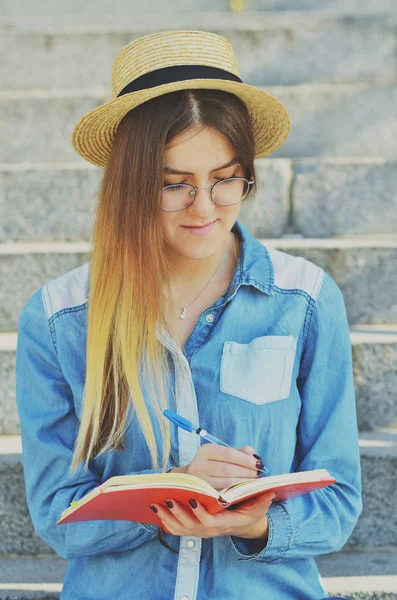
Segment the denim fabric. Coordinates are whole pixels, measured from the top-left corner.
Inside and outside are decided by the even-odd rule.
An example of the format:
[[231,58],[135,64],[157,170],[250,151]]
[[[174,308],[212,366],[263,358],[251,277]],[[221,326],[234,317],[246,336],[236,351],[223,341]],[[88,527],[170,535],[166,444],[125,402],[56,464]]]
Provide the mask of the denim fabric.
[[[313,557],[339,550],[346,543],[362,510],[361,475],[349,329],[342,293],[333,278],[318,266],[302,258],[260,244],[238,220],[232,229],[241,237],[242,245],[234,275],[227,292],[202,314],[181,353],[164,330],[157,334],[168,349],[170,374],[169,407],[236,448],[248,444],[261,456],[270,474],[327,468],[338,482],[325,489],[269,506],[269,538],[266,545],[260,541],[227,536],[205,539],[163,533],[164,541],[179,551],[179,555],[160,545],[156,526],[122,521],[95,521],[55,526],[63,510],[112,475],[153,472],[147,447],[135,417],[127,431],[124,451],[116,450],[92,461],[89,472],[68,473],[79,419],[85,379],[86,332],[90,262],[49,282],[31,296],[19,317],[16,369],[17,407],[20,415],[27,502],[36,532],[61,556],[69,560],[61,600],[141,599],[150,600],[219,600],[263,598],[282,600],[318,600],[327,595]],[[170,468],[191,462],[203,441],[201,437],[173,428]],[[183,369],[173,360],[179,351],[183,361]]]

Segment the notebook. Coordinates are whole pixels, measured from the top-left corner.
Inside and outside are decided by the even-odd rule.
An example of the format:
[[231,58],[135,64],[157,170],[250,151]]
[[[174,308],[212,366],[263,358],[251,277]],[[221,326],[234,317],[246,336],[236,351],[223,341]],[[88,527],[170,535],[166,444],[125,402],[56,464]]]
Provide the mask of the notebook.
[[194,498],[203,505],[209,513],[214,514],[266,492],[275,490],[276,496],[273,502],[279,502],[323,488],[337,482],[325,468],[307,471],[268,476],[242,481],[218,491],[206,481],[196,476],[178,472],[113,476],[63,511],[57,525],[73,522],[95,520],[123,520],[161,525],[161,521],[148,505],[155,503],[165,504],[165,499],[174,499],[190,508],[188,500]]

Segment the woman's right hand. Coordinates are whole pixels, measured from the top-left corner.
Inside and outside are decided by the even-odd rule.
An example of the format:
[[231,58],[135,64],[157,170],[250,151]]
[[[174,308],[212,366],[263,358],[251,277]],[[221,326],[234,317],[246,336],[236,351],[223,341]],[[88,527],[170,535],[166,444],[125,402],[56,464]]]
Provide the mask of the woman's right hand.
[[199,477],[206,481],[218,491],[230,486],[240,481],[257,478],[257,469],[263,469],[263,463],[254,456],[255,450],[250,446],[245,446],[238,449],[221,446],[210,443],[206,443],[201,446],[193,460],[186,466],[173,469],[173,471],[181,472]]

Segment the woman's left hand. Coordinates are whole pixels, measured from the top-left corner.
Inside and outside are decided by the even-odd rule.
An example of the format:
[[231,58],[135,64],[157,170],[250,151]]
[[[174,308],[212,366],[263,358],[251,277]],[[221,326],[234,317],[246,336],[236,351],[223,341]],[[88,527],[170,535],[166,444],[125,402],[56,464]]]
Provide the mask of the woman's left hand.
[[[161,504],[153,504],[158,510],[158,515],[166,532],[178,536],[194,536],[204,538],[233,535],[237,537],[267,539],[268,531],[268,522],[266,514],[275,496],[275,492],[268,492],[244,502],[232,510],[225,510],[212,516],[200,502],[193,501],[190,509],[171,498],[172,508]],[[193,507],[196,502],[196,508]]]

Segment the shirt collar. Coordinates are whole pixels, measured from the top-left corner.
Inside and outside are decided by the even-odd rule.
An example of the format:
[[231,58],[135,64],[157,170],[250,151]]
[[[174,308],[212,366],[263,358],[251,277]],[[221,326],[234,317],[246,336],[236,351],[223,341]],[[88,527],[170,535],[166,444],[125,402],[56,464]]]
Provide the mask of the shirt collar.
[[241,245],[238,260],[233,278],[227,293],[228,297],[234,294],[241,285],[250,285],[269,295],[274,295],[274,271],[272,262],[268,251],[266,247],[250,233],[248,229],[241,222],[236,221],[231,231],[240,235]]
[[[237,220],[233,226],[232,231],[238,234],[241,240],[240,251],[233,278],[226,293],[227,298],[233,295],[241,285],[250,285],[269,295],[273,295],[274,279],[274,272],[272,262],[266,247],[254,237],[244,225]],[[89,277],[86,287],[86,300],[89,296]]]

